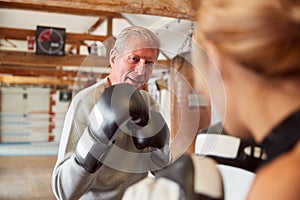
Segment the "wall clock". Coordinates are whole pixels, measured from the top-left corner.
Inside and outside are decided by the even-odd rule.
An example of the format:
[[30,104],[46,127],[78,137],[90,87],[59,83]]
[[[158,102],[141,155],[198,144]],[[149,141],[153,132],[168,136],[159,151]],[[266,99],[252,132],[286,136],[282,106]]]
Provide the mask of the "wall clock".
[[65,53],[65,28],[46,27],[44,26],[37,26],[36,33],[36,54],[47,55],[52,55],[63,56]]

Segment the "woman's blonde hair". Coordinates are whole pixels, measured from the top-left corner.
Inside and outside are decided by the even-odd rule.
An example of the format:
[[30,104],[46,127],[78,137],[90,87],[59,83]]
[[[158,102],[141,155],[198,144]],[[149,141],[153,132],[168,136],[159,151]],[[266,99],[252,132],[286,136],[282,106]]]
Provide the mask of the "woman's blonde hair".
[[197,26],[193,37],[200,43],[207,41],[212,43],[223,53],[233,58],[243,65],[265,76],[274,77],[281,77],[289,75],[300,74],[300,1],[296,0],[251,0],[247,1],[237,0],[204,0],[198,9],[197,22]]

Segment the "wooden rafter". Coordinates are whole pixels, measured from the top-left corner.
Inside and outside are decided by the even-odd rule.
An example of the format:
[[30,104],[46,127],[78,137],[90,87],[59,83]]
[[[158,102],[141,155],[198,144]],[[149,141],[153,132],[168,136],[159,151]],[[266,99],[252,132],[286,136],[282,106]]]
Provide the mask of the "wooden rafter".
[[[34,53],[23,52],[7,51],[0,51],[0,72],[2,75],[0,81],[0,83],[21,84],[39,84],[62,85],[68,85],[73,84],[73,79],[79,76],[89,77],[92,73],[94,77],[103,78],[108,75],[107,72],[97,72],[97,69],[93,70],[93,72],[86,71],[85,68],[90,71],[92,67],[93,68],[102,68],[102,71],[106,71],[106,68],[109,67],[107,58],[96,56],[68,55],[62,57],[56,56],[47,56],[37,55]],[[170,65],[170,61],[166,61],[160,60],[157,65],[157,68],[168,68]],[[72,66],[71,70],[64,66]],[[2,76],[6,74],[8,76]]]
[[[90,72],[84,72],[84,66],[89,68],[93,67],[97,68],[104,67],[108,67],[108,63],[105,58],[94,56],[67,55],[62,57],[52,56],[45,56],[37,55],[33,53],[18,52],[10,51],[0,51],[0,72],[3,76],[0,76],[0,83],[19,84],[35,84],[64,85],[72,85],[79,72],[81,76],[86,74],[87,78]],[[104,78],[108,73],[99,73],[93,72],[94,77]],[[78,69],[70,70],[65,70],[61,66],[71,66]]]
[[24,52],[10,51],[0,51],[0,66],[3,65],[25,66],[38,67],[46,67],[69,66],[78,66],[101,67],[107,67],[109,63],[107,58],[96,56],[71,55],[59,56],[36,55],[35,53]]
[[35,0],[0,0],[1,7],[44,11],[48,12],[65,13],[80,15],[107,16],[114,16],[120,13],[125,13],[144,14],[162,16],[177,18],[182,19],[194,20],[195,14],[197,7],[198,1],[194,0],[125,0],[116,1],[106,0],[70,0],[66,1],[56,0],[47,1]]
[[99,17],[97,21],[88,29],[88,33],[91,33],[95,31],[95,30],[107,19],[103,17]]
[[107,36],[112,36],[112,35],[113,29],[112,31],[113,27],[112,29],[113,25],[113,18],[112,17],[108,17],[107,20]]
[[51,77],[64,78],[68,79],[69,78],[73,78],[77,77],[79,72],[82,75],[86,75],[93,74],[93,76],[100,78],[104,78],[109,74],[107,73],[102,73],[83,71],[79,71],[80,69],[78,66],[76,70],[63,70],[62,67],[54,68],[36,68],[21,66],[1,66],[0,68],[0,72],[1,74],[5,74],[17,76],[26,76],[37,77],[41,76],[46,77],[44,76]]
[[[0,8],[5,8],[29,10],[33,10],[47,12],[60,13],[90,16],[98,16],[99,18],[97,22],[92,25],[86,34],[66,33],[66,43],[71,45],[72,48],[76,48],[77,54],[79,53],[79,46],[83,44],[85,40],[98,41],[106,41],[112,34],[113,18],[123,18],[121,13],[142,14],[171,17],[179,19],[183,19],[194,20],[195,10],[199,2],[194,0],[122,0],[118,1],[104,0],[70,0],[66,1],[56,0],[49,1],[31,0],[0,0]],[[7,76],[2,76],[0,82],[4,83],[27,84],[40,84],[65,85],[72,84],[72,80],[67,78],[74,78],[76,71],[64,71],[61,66],[75,66],[80,67],[84,66],[95,67],[108,67],[108,61],[103,58],[94,56],[72,55],[66,55],[61,57],[51,56],[43,56],[28,52],[0,51],[0,73],[9,75]],[[26,40],[27,36],[36,36],[36,30],[32,30],[0,27],[0,39],[11,40]],[[91,33],[105,21],[103,20],[107,20],[107,36],[92,35]],[[159,61],[157,68],[164,68],[170,66],[170,61]],[[94,75],[101,76],[98,73]]]
[[[26,40],[27,36],[35,36],[36,34],[36,30],[21,29],[13,28],[1,28],[0,26],[0,38],[4,39],[21,40]],[[85,34],[71,33],[66,33],[66,43],[73,44],[80,44],[85,40],[102,41],[100,42],[104,41],[110,37],[108,36],[103,36],[95,35],[84,33]]]
[[76,76],[78,71],[71,70],[66,71],[64,70],[62,71],[58,69],[52,68],[35,68],[23,66],[1,66],[0,69],[0,73],[3,74],[11,74],[15,76],[42,76],[65,77],[74,77]]
[[61,85],[59,86],[68,85],[73,85],[75,81],[71,80],[65,80],[49,78],[41,77],[33,77],[15,76],[0,76],[0,83],[18,84],[22,84],[27,85],[25,84],[32,85]]
[[[55,68],[59,66],[75,66],[82,67],[86,66],[91,67],[108,67],[109,63],[108,58],[104,57],[96,56],[72,55],[58,56],[36,55],[35,53],[24,52],[10,51],[6,51],[0,50],[0,66],[20,66],[46,68]],[[167,68],[171,65],[169,60],[159,60],[157,67],[162,68]]]

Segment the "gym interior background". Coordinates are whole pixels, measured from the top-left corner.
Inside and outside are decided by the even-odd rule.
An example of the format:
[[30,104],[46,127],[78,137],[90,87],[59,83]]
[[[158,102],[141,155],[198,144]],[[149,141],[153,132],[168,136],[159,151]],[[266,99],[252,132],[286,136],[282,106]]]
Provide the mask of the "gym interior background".
[[[210,115],[209,103],[202,95],[203,88],[191,90],[202,81],[193,76],[193,67],[184,59],[189,57],[190,39],[194,24],[194,18],[198,2],[190,0],[177,1],[167,0],[145,0],[111,1],[105,0],[98,4],[94,1],[81,1],[71,0],[66,2],[57,0],[45,1],[12,0],[10,1],[0,0],[0,148],[0,199],[54,199],[51,189],[51,176],[57,153],[65,115],[72,98],[77,92],[101,79],[109,73],[108,53],[113,43],[113,36],[117,35],[123,28],[132,25],[144,26],[152,29],[162,41],[162,50],[160,54],[158,63],[146,88],[149,92],[160,104],[170,127],[174,138],[179,127],[188,133],[190,128],[188,123],[180,124],[182,120],[193,122],[195,114],[201,112],[201,119],[194,133],[199,129],[208,126],[211,120]],[[193,143],[186,151],[194,151]]]

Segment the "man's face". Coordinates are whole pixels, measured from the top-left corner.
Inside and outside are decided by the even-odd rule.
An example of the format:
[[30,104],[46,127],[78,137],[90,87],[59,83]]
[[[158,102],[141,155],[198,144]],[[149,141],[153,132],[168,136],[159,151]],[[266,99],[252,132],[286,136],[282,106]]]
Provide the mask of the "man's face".
[[125,82],[133,85],[139,87],[143,86],[149,79],[152,73],[155,63],[157,59],[157,50],[153,48],[135,48],[132,50],[119,54],[116,52],[112,52],[112,56],[116,56],[112,59],[111,64],[112,69],[110,77],[111,84],[123,83]]

